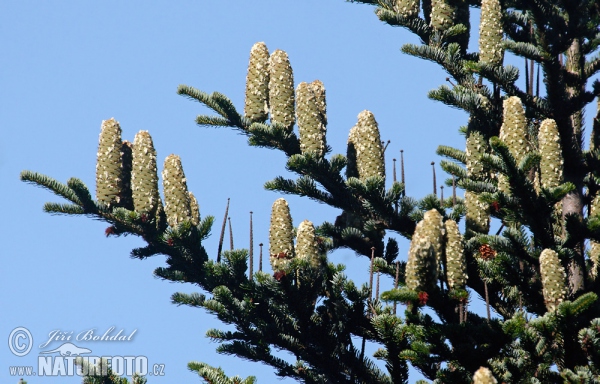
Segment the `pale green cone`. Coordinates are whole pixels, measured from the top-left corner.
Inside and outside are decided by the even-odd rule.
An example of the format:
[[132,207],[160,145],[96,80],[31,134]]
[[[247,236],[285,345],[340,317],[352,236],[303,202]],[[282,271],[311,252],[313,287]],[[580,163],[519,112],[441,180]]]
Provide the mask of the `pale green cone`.
[[182,166],[180,157],[171,153],[165,160],[162,174],[163,182],[163,187],[165,198],[165,204],[164,208],[169,226],[174,227],[185,221],[192,220],[192,214],[190,204],[190,198],[187,187],[186,178]]
[[442,216],[435,208],[425,212],[422,222],[424,223],[420,232],[419,231],[419,236],[423,236],[429,241],[433,248],[438,266],[441,268],[443,260],[444,238],[445,230]]
[[127,209],[132,210],[134,209],[133,205],[131,184],[132,168],[133,144],[126,140],[122,142],[121,150],[122,162],[122,191],[119,205]]
[[420,221],[417,225],[411,241],[405,273],[406,287],[411,290],[418,292],[426,291],[430,291],[435,287],[438,277],[438,267],[436,260],[435,252],[434,248],[427,238],[421,235],[424,222]]
[[445,222],[446,236],[445,254],[446,256],[446,274],[448,287],[452,290],[464,290],[466,285],[467,277],[468,279],[464,249],[463,238],[459,230],[458,224],[453,220],[449,219]]
[[[517,165],[531,149],[528,138],[527,131],[527,121],[521,100],[517,96],[512,96],[503,101],[503,123],[501,127],[499,137],[507,146]],[[507,177],[500,175],[498,184],[499,190],[505,193],[510,193]]]
[[269,58],[269,100],[272,123],[278,123],[286,127],[291,132],[295,123],[295,109],[294,82],[292,69],[286,52],[281,50],[276,50]]
[[294,234],[294,230],[288,204],[285,199],[279,198],[274,203],[272,207],[271,218],[269,233],[269,249],[271,265],[274,271],[279,271],[285,268],[289,263],[289,259],[294,258],[294,246],[293,242]]
[[299,226],[297,232],[295,252],[297,258],[309,260],[312,265],[317,266],[319,265],[319,249],[314,227],[313,223],[305,219]]
[[480,132],[474,130],[470,132],[466,142],[466,159],[467,175],[470,177],[478,176],[482,176],[484,171],[483,164],[481,160],[481,156],[486,152],[487,144],[483,136]]
[[121,152],[122,146],[120,124],[113,118],[102,122],[101,130],[97,155],[96,174],[96,196],[97,200],[109,206],[119,204],[123,188],[122,169],[122,156]]
[[481,12],[479,34],[479,58],[480,62],[496,66],[501,66],[503,62],[504,52],[502,45],[503,30],[502,21],[502,10],[499,0],[482,0],[481,7]]
[[395,0],[394,5],[394,11],[398,13],[404,17],[414,17],[418,16],[420,9],[420,0]]
[[490,370],[489,369],[484,367],[480,367],[475,373],[473,377],[473,384],[497,384],[497,381]]
[[357,135],[358,127],[354,126],[350,130],[347,143],[347,152],[346,157],[347,161],[346,170],[346,178],[348,179],[352,177],[359,177],[357,165],[356,151]]
[[544,188],[554,188],[559,186],[563,181],[563,172],[564,162],[562,154],[559,131],[556,122],[551,119],[546,119],[541,123],[538,135],[539,150],[541,157],[540,163],[541,175],[541,186]]
[[133,202],[135,211],[154,215],[158,206],[159,197],[156,152],[154,148],[152,139],[148,131],[139,131],[135,136],[133,149],[132,172],[131,177]]
[[267,120],[269,109],[268,101],[269,93],[269,52],[264,42],[257,42],[251,49],[247,75],[246,80],[245,107],[244,111],[247,118],[254,122],[263,122]]
[[440,31],[444,31],[453,26],[456,16],[457,9],[455,5],[450,4],[449,0],[431,0],[431,19],[430,23],[433,28]]
[[489,232],[490,224],[490,215],[488,206],[479,200],[478,196],[474,192],[465,191],[466,221],[466,230],[470,232],[482,233],[486,234]]
[[539,260],[540,264],[540,271],[542,279],[543,290],[543,294],[548,311],[555,311],[560,303],[564,300],[566,293],[566,288],[565,284],[566,274],[556,252],[549,249],[542,250]]
[[363,180],[367,178],[377,176],[385,178],[385,171],[383,151],[378,125],[373,115],[370,111],[364,110],[358,116],[356,135],[354,140],[356,152],[356,161],[359,178]]
[[315,80],[310,83],[311,88],[315,95],[316,99],[316,104],[319,111],[322,122],[325,127],[327,124],[327,118],[326,95],[326,91],[323,83],[319,80]]
[[[589,273],[593,278],[596,278],[600,269],[600,243],[592,240],[591,239],[590,244],[589,256],[592,263],[592,267]],[[592,201],[590,208],[590,216],[599,215],[600,213],[600,194],[597,194]]]
[[189,192],[190,201],[191,217],[191,223],[195,226],[197,226],[200,222],[200,210],[198,202],[196,198],[192,192]]
[[300,140],[300,147],[303,154],[310,153],[314,154],[319,157],[324,156],[326,146],[325,141],[325,133],[326,129],[322,117],[321,110],[319,107],[316,95],[311,84],[303,82],[298,85],[296,92],[297,103],[296,104],[296,117],[298,125]]

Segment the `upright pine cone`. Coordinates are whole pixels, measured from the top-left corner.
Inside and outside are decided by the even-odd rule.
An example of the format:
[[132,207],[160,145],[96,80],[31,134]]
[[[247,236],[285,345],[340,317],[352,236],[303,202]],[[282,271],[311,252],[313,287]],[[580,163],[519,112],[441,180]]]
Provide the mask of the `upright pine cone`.
[[102,122],[97,158],[96,171],[96,196],[97,200],[109,206],[113,206],[119,204],[123,190],[123,177],[122,156],[121,152],[122,146],[120,124],[113,118]]
[[352,177],[358,178],[359,176],[357,165],[357,135],[358,127],[354,126],[350,130],[347,143],[347,152],[346,157],[347,161],[346,170],[346,178],[348,179]]
[[395,0],[394,5],[394,11],[407,18],[414,17],[418,16],[420,8],[420,0]]
[[465,191],[466,221],[466,231],[486,234],[489,232],[490,224],[490,220],[489,207],[478,199],[478,195],[472,192]]
[[190,198],[187,187],[186,178],[182,166],[180,157],[171,153],[165,160],[162,174],[163,182],[163,187],[165,198],[165,206],[164,208],[169,226],[174,227],[185,221],[192,220],[192,214],[190,204]]
[[450,3],[448,0],[431,0],[431,26],[437,30],[444,31],[453,26],[455,21],[457,9],[455,5]]
[[314,80],[310,85],[315,95],[317,107],[319,111],[322,121],[325,126],[327,125],[327,116],[326,111],[327,113],[326,100],[326,91],[323,83],[319,80]]
[[406,285],[408,289],[418,292],[425,292],[430,291],[435,287],[438,276],[438,265],[436,261],[435,251],[433,246],[426,236],[420,235],[424,222],[420,221],[417,225],[411,241],[408,258],[406,266]]
[[271,122],[282,124],[287,130],[291,131],[295,122],[295,111],[294,82],[292,69],[286,52],[281,50],[276,50],[269,58],[268,67],[269,65],[269,101],[271,112]]
[[449,219],[445,222],[446,238],[445,254],[446,256],[446,271],[448,287],[452,290],[464,290],[466,285],[467,277],[468,279],[464,250],[463,239],[457,223],[453,219]]
[[190,203],[191,215],[191,221],[192,225],[197,226],[200,222],[200,210],[199,205],[197,200],[192,192],[189,192]]
[[497,381],[490,370],[489,369],[484,367],[480,367],[475,373],[473,377],[473,384],[497,384]]
[[[589,255],[592,262],[592,266],[589,274],[594,278],[596,278],[600,269],[600,243],[599,243],[591,239],[590,244]],[[590,216],[600,215],[600,194],[597,194],[592,201],[590,208]]]
[[467,175],[470,177],[478,176],[482,176],[484,171],[483,165],[481,160],[481,156],[486,152],[487,144],[482,134],[478,131],[472,130],[469,134],[466,141],[466,159]]
[[295,251],[296,257],[309,260],[314,266],[318,266],[319,262],[319,249],[314,227],[312,222],[305,220],[298,226]]
[[293,242],[294,234],[294,230],[288,204],[285,199],[279,198],[274,203],[272,207],[271,218],[269,233],[269,246],[270,260],[272,267],[275,272],[282,270],[287,266],[289,259],[294,258],[294,246]]
[[541,158],[540,162],[541,176],[541,185],[545,188],[554,188],[560,185],[563,181],[563,169],[564,163],[558,129],[556,122],[551,119],[546,119],[541,123],[538,135],[538,141]]
[[556,252],[550,249],[544,249],[539,258],[543,289],[543,294],[548,311],[555,311],[560,303],[564,300],[566,293],[565,281],[566,277],[565,269],[563,267]]
[[[500,130],[499,138],[507,145],[512,156],[518,164],[531,149],[529,145],[527,130],[527,121],[521,100],[517,96],[512,96],[503,101],[503,123]],[[509,187],[508,182],[504,176],[499,178],[498,186],[500,190],[509,194]]]
[[385,179],[385,171],[383,151],[378,125],[373,115],[370,111],[364,110],[358,116],[357,130],[355,132],[354,144],[356,151],[356,161],[359,178],[363,180],[369,177],[379,176]]
[[132,194],[135,211],[152,215],[156,213],[159,201],[158,179],[156,157],[156,152],[154,148],[152,139],[148,131],[140,131],[135,135],[132,157],[132,172],[131,176],[132,188]]
[[503,62],[504,50],[502,46],[503,29],[502,24],[502,10],[499,0],[482,0],[481,7],[481,12],[479,34],[479,58],[480,62],[496,66],[501,66]]
[[312,85],[302,81],[298,86],[296,92],[297,103],[296,104],[296,117],[299,129],[300,143],[300,147],[303,154],[308,153],[312,153],[319,157],[324,155],[326,146],[325,141],[325,135],[326,129],[322,112],[322,108]]
[[132,175],[132,160],[133,144],[126,140],[122,142],[121,150],[122,160],[122,191],[119,205],[129,210],[133,210],[134,208],[132,197],[131,179]]
[[263,122],[267,120],[269,109],[268,101],[269,93],[269,52],[264,42],[259,42],[254,44],[251,50],[246,81],[245,104],[245,116],[253,122]]
[[442,216],[436,209],[432,209],[424,213],[423,225],[419,232],[419,236],[425,237],[431,244],[434,250],[437,265],[441,268],[443,261],[444,238],[445,230]]

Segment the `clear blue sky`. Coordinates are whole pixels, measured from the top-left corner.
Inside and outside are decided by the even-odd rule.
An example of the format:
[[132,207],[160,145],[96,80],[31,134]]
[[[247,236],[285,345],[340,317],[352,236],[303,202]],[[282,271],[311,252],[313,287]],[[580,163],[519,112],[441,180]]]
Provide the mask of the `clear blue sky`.
[[[282,153],[247,146],[245,138],[228,129],[197,128],[193,118],[206,109],[176,94],[178,84],[188,84],[208,92],[219,91],[229,96],[241,111],[249,51],[254,42],[265,41],[270,51],[281,49],[288,51],[296,82],[320,79],[326,84],[328,108],[328,142],[336,153],[345,153],[347,135],[360,111],[370,109],[376,116],[383,140],[392,140],[386,152],[389,184],[393,159],[404,148],[408,194],[420,198],[431,191],[431,160],[439,161],[434,151],[439,143],[463,148],[464,142],[456,129],[466,123],[466,114],[426,99],[426,92],[445,82],[446,74],[434,65],[402,54],[399,49],[406,42],[418,42],[408,32],[379,23],[371,7],[334,0],[179,1],[175,2],[109,1],[96,2],[4,0],[0,5],[0,122],[0,224],[2,265],[1,271],[0,382],[17,383],[18,377],[9,376],[9,365],[37,365],[38,347],[55,330],[78,333],[92,328],[101,333],[113,326],[127,333],[137,330],[132,342],[75,343],[102,355],[146,355],[151,363],[165,364],[165,377],[151,377],[149,383],[200,382],[185,366],[192,359],[223,367],[229,375],[256,375],[262,384],[275,380],[271,368],[215,353],[216,344],[204,337],[206,330],[222,325],[203,310],[171,305],[169,296],[176,291],[195,292],[194,286],[173,284],[153,278],[152,270],[165,264],[162,256],[143,261],[129,259],[129,250],[143,244],[139,238],[105,238],[104,231],[108,224],[81,217],[51,216],[42,212],[44,201],[62,202],[51,193],[19,181],[19,172],[26,169],[43,173],[64,182],[70,177],[79,177],[94,191],[97,142],[101,121],[113,117],[121,123],[124,139],[132,140],[137,130],[150,130],[161,162],[171,152],[181,156],[189,187],[198,198],[203,216],[214,215],[217,219],[212,235],[204,244],[212,258],[216,253],[219,230],[227,198],[231,198],[231,214],[236,248],[248,248],[249,211],[254,211],[255,255],[260,242],[267,243],[270,206],[279,195],[263,190],[263,182],[286,173]],[[306,218],[318,224],[336,219],[337,211],[308,200],[289,197],[295,226]],[[10,353],[6,341],[12,329],[26,326],[35,338],[32,352],[23,358]],[[348,274],[360,283],[367,280],[368,263],[346,249],[330,254],[331,261],[348,264]],[[78,383],[80,378],[29,378],[29,383]],[[401,241],[401,257],[406,258],[407,241]],[[438,186],[445,178],[438,166]]]

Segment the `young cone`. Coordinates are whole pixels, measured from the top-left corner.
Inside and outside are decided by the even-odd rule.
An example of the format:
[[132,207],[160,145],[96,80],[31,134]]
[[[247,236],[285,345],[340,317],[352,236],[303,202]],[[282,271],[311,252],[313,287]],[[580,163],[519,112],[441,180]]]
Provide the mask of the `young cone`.
[[476,194],[472,192],[465,191],[466,221],[466,228],[468,232],[482,233],[486,234],[489,232],[490,224],[490,219],[489,208],[485,203],[481,202]]
[[186,180],[183,170],[180,157],[171,153],[165,160],[162,174],[165,199],[165,206],[164,208],[169,226],[174,227],[183,222],[192,219],[192,214],[190,204],[190,196],[188,192]]
[[269,101],[271,112],[271,122],[283,125],[288,131],[292,130],[295,123],[295,111],[294,82],[292,69],[286,52],[281,50],[276,50],[269,58]]
[[482,0],[481,5],[481,12],[479,34],[479,58],[480,62],[496,66],[500,66],[503,62],[504,50],[502,46],[503,29],[502,22],[502,10],[499,0]]
[[431,26],[437,30],[444,31],[454,25],[454,21],[456,17],[457,10],[455,5],[451,4],[448,0],[431,0]]
[[272,207],[271,220],[269,232],[269,246],[270,260],[272,267],[275,272],[282,270],[287,266],[288,260],[294,257],[294,243],[293,245],[294,230],[288,204],[285,199],[279,198],[274,203]]
[[452,290],[464,290],[466,285],[467,277],[468,279],[467,273],[466,262],[464,254],[464,250],[463,239],[457,223],[453,219],[449,219],[445,222],[446,236],[446,244],[445,248],[446,262],[446,271],[448,287]]
[[325,152],[325,132],[326,130],[322,115],[322,106],[321,109],[312,85],[302,81],[298,86],[296,92],[297,103],[296,104],[296,116],[300,138],[300,147],[303,154],[308,153],[312,153],[319,157],[323,156]]
[[566,276],[565,269],[563,268],[556,252],[549,249],[542,250],[539,260],[540,264],[540,271],[542,279],[543,293],[548,311],[555,311],[560,303],[564,300],[566,292],[565,280]]
[[497,384],[497,381],[490,370],[489,369],[484,367],[480,367],[475,373],[473,377],[473,384]]
[[327,125],[327,118],[326,95],[326,91],[323,83],[319,80],[315,80],[310,83],[311,88],[315,95],[316,100],[316,104],[322,121],[325,126]]
[[541,185],[545,188],[554,188],[560,185],[563,181],[563,169],[564,163],[557,124],[553,119],[546,119],[541,123],[538,135],[539,150],[541,157],[540,163],[541,175]]
[[298,227],[295,251],[296,257],[308,260],[316,267],[319,263],[319,249],[314,227],[313,223],[305,219]]
[[418,223],[410,245],[408,259],[406,266],[406,284],[407,288],[417,292],[424,292],[431,291],[435,286],[438,276],[438,266],[436,260],[435,251],[433,246],[425,236],[420,235],[423,225],[423,221]]
[[481,156],[486,152],[487,144],[483,136],[480,132],[474,130],[470,132],[466,141],[466,160],[467,174],[469,177],[473,177],[482,176],[484,171],[483,165],[481,161]]
[[434,250],[437,265],[441,268],[443,260],[444,238],[445,230],[442,216],[436,209],[432,209],[424,213],[423,224],[418,234],[422,237],[425,237],[432,246]]
[[355,137],[352,139],[354,143],[356,151],[356,161],[359,178],[363,180],[369,177],[379,176],[385,179],[385,170],[383,152],[378,126],[373,114],[366,110],[361,112],[358,116],[357,130],[355,132]]
[[414,17],[418,16],[420,8],[420,0],[395,0],[394,5],[394,10],[398,13],[404,17]]
[[[517,164],[521,161],[526,154],[531,150],[527,135],[527,121],[521,100],[515,95],[504,100],[503,107],[503,123],[501,127],[499,137],[508,147],[510,152]],[[498,186],[500,190],[509,194],[509,186],[506,178],[503,176],[499,178]]]
[[122,145],[120,124],[113,118],[102,122],[97,155],[96,174],[96,197],[98,201],[110,206],[119,204],[123,188],[123,174],[121,149]]
[[244,111],[247,118],[254,122],[263,122],[267,120],[269,109],[268,101],[269,91],[269,52],[264,42],[257,42],[251,49],[247,75],[246,80],[245,107]]
[[152,139],[148,131],[139,131],[135,136],[132,155],[132,171],[131,178],[133,202],[135,211],[152,215],[156,213],[159,201],[158,183],[158,179],[156,157],[156,152],[154,148]]
[[195,226],[197,226],[200,222],[200,210],[199,205],[197,200],[192,192],[189,192],[190,203],[191,215],[191,223]]

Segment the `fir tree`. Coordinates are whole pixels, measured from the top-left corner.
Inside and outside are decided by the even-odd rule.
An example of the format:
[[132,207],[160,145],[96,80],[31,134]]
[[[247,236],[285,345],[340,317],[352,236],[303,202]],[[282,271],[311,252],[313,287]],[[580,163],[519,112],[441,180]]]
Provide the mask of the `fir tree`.
[[[243,115],[223,93],[208,94],[188,86],[180,86],[179,93],[200,103],[217,115],[199,115],[195,121],[202,126],[232,127],[247,136],[250,145],[283,151],[287,158],[286,168],[299,175],[297,179],[276,178],[265,185],[266,189],[307,197],[343,211],[339,216],[316,227],[305,220],[296,232],[291,225],[291,207],[281,198],[273,204],[269,251],[274,274],[262,272],[247,276],[248,251],[226,251],[218,261],[210,260],[201,242],[209,233],[213,217],[200,218],[197,200],[189,192],[178,155],[166,159],[163,174],[164,210],[152,174],[144,174],[145,186],[138,187],[134,164],[150,164],[144,171],[152,170],[151,159],[136,160],[136,145],[150,148],[151,142],[134,141],[131,160],[123,146],[119,124],[112,119],[103,123],[98,154],[96,201],[82,181],[73,178],[64,183],[24,170],[21,179],[47,188],[71,203],[47,203],[45,212],[85,215],[111,223],[111,235],[137,234],[149,244],[131,251],[136,258],[165,254],[167,266],[154,272],[164,280],[193,283],[209,294],[174,294],[173,303],[204,308],[236,331],[209,330],[208,336],[219,343],[218,351],[272,366],[278,375],[309,383],[407,383],[409,364],[436,383],[462,383],[599,382],[600,373],[600,314],[598,265],[600,244],[598,121],[594,124],[589,150],[584,148],[584,108],[600,95],[600,84],[593,80],[600,70],[599,45],[600,8],[596,2],[428,0],[421,1],[362,0],[375,6],[377,16],[388,25],[404,27],[419,37],[421,44],[405,44],[403,52],[439,64],[451,78],[450,83],[430,92],[429,97],[468,112],[465,151],[440,145],[438,153],[450,159],[440,164],[451,177],[446,184],[465,190],[465,199],[442,199],[435,194],[416,200],[406,195],[404,184],[386,178],[383,148],[374,114],[364,110],[349,133],[346,155],[336,154],[325,144],[326,108],[323,83],[302,83],[295,89],[289,55],[279,49],[269,55],[264,42],[252,47]],[[327,252],[344,247],[370,259],[370,284],[358,287],[343,274],[344,267],[327,262]],[[208,382],[251,382],[255,379],[228,378],[222,370],[191,362],[189,366]],[[479,52],[468,52],[470,8],[481,8]],[[526,59],[524,80],[517,68],[502,64],[506,53]],[[374,274],[397,280],[397,288],[379,294]],[[486,317],[466,309],[467,303],[484,297],[489,311]],[[545,89],[534,93],[533,66],[540,67]],[[398,237],[411,240],[409,255],[398,255]],[[380,347],[372,358],[365,353],[366,342]],[[279,358],[275,350],[289,351],[295,359]],[[141,187],[147,189],[145,202],[136,195]],[[405,312],[396,314],[396,304],[405,304]]]

